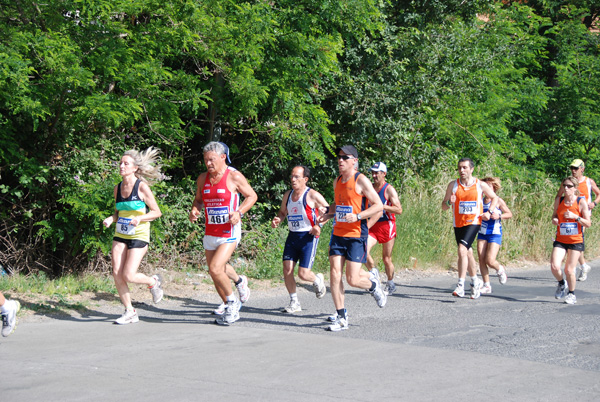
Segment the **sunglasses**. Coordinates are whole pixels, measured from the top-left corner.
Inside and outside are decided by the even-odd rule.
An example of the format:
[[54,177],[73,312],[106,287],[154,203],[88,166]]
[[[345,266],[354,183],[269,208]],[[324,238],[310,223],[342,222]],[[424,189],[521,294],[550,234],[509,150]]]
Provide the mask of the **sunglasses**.
[[575,167],[571,166],[570,169],[573,170],[578,170],[581,168],[579,167]]
[[350,155],[338,155],[338,159],[346,160],[353,159],[354,157]]
[[562,185],[566,188],[572,188],[575,186],[571,184],[564,184]]

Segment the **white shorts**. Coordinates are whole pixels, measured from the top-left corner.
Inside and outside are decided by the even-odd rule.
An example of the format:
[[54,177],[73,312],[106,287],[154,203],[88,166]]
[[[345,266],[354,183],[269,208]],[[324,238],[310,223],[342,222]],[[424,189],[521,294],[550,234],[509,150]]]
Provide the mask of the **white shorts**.
[[235,243],[237,247],[241,239],[241,225],[235,225],[234,228],[232,237],[224,237],[212,236],[208,235],[204,236],[203,243],[204,249],[211,251],[216,250],[220,245],[228,243]]

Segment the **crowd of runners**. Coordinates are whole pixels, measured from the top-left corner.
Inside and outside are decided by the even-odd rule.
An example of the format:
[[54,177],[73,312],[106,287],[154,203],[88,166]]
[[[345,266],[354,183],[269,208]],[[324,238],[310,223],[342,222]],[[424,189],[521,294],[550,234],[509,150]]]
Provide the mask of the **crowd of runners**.
[[[278,214],[272,219],[271,226],[275,229],[286,219],[289,231],[282,256],[284,281],[290,300],[281,312],[291,314],[302,310],[296,290],[295,265],[301,280],[311,282],[317,299],[323,298],[327,290],[323,274],[312,271],[322,227],[333,219],[333,229],[329,243],[330,289],[335,311],[328,319],[327,330],[339,332],[348,328],[348,311],[345,304],[343,274],[349,286],[369,291],[379,308],[386,306],[387,296],[396,292],[395,271],[392,255],[396,233],[396,216],[403,213],[397,190],[386,181],[387,167],[384,162],[377,162],[370,169],[372,181],[358,170],[359,153],[353,145],[345,145],[336,150],[339,174],[333,182],[334,199],[331,204],[317,191],[309,187],[310,170],[306,165],[293,166],[290,176],[291,189],[285,192]],[[241,239],[241,221],[259,198],[243,174],[230,165],[229,147],[221,142],[210,142],[202,149],[206,171],[198,176],[196,193],[189,216],[191,223],[204,216],[205,232],[203,242],[209,273],[222,302],[214,311],[217,325],[230,325],[240,319],[240,309],[250,296],[247,277],[238,274],[228,262]],[[458,283],[451,295],[465,298],[465,284],[467,272],[470,279],[470,299],[476,299],[492,292],[488,268],[495,269],[500,285],[508,281],[506,268],[497,261],[503,235],[502,221],[511,218],[513,214],[504,200],[497,195],[501,187],[499,178],[489,177],[480,180],[473,176],[475,166],[471,159],[463,158],[458,161],[458,178],[448,184],[441,206],[444,211],[451,209],[458,256]],[[115,226],[111,255],[114,281],[125,311],[114,323],[125,324],[138,322],[139,318],[132,304],[128,283],[147,285],[155,304],[163,299],[162,279],[159,275],[147,276],[138,271],[142,259],[147,252],[150,239],[150,222],[160,217],[161,213],[150,188],[151,182],[161,176],[157,149],[150,148],[142,152],[133,150],[123,153],[118,169],[123,180],[114,188],[115,212],[103,221],[105,227]],[[597,204],[600,190],[594,181],[584,175],[585,163],[577,158],[570,165],[572,175],[563,180],[555,198],[552,224],[557,226],[551,259],[551,271],[557,282],[556,299],[563,299],[568,304],[576,304],[575,288],[577,280],[585,281],[591,268],[584,260],[584,229],[591,226],[591,211]],[[20,303],[15,300],[6,300],[0,291],[0,307],[2,315],[2,336],[8,336],[15,330]],[[381,244],[386,281],[384,286],[371,252],[376,243]],[[476,238],[479,264],[475,260],[472,245]]]

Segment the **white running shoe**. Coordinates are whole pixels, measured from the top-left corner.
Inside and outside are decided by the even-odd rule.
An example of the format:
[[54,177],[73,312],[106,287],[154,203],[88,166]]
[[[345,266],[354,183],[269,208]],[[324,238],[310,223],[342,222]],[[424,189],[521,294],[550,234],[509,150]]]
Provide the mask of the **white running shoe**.
[[326,293],[326,286],[324,281],[324,277],[322,273],[318,273],[316,276],[316,280],[313,284],[313,288],[317,298],[319,299],[323,298]]
[[[335,322],[339,316],[338,315],[336,311],[335,313],[329,316],[328,316],[326,320],[330,322]],[[346,320],[348,320],[348,314],[346,309],[344,309],[344,312],[346,316]]]
[[381,283],[377,279],[375,289],[371,292],[370,292],[373,297],[377,303],[378,307],[383,308],[386,304],[387,300],[387,296],[383,291],[381,287]]
[[212,314],[220,316],[222,316],[225,312],[227,306],[226,303],[222,303],[216,308],[218,309],[213,310]]
[[576,297],[574,293],[569,293],[566,297],[564,303],[573,305],[577,303]]
[[481,288],[483,284],[483,282],[481,279],[477,278],[474,283],[471,283],[471,293],[470,298],[472,299],[476,299],[480,297],[481,293]]
[[499,282],[503,285],[506,284],[508,278],[507,277],[506,271],[504,266],[500,265],[500,267],[497,273]]
[[491,294],[492,292],[492,288],[490,284],[489,283],[487,284],[484,283],[481,288],[480,291],[481,294]]
[[591,267],[586,263],[585,263],[580,266],[581,271],[579,276],[578,279],[580,281],[584,281],[587,279],[587,275],[591,269]]
[[162,299],[164,294],[162,287],[162,277],[159,275],[153,275],[152,278],[156,281],[154,285],[155,286],[149,287],[149,289],[153,298],[153,302],[155,303],[159,303]]
[[460,284],[458,284],[452,294],[454,296],[459,297],[461,298],[465,296],[464,286]]
[[9,311],[1,314],[2,322],[2,328],[1,332],[3,337],[8,337],[16,328],[18,322],[17,318],[17,314],[20,309],[20,302],[16,300],[6,300],[4,307]]
[[242,279],[241,283],[236,285],[237,290],[238,288],[239,298],[241,302],[242,303],[246,303],[248,300],[250,296],[250,290],[248,286],[248,280],[246,276],[244,275],[240,275],[238,276]]
[[296,300],[290,299],[290,301],[289,305],[284,308],[283,308],[282,312],[287,313],[293,313],[302,311],[301,306],[298,300]]
[[240,316],[239,315],[239,311],[241,307],[242,301],[237,300],[233,301],[227,302],[227,306],[223,315],[217,318],[215,321],[215,324],[228,326],[239,320]]
[[379,271],[377,267],[374,267],[369,271],[370,275],[370,280],[380,282],[380,276]]
[[138,322],[139,320],[138,314],[137,314],[136,310],[125,310],[125,311],[122,316],[118,318],[115,322],[116,324],[121,325],[129,324]]
[[555,298],[558,299],[562,299],[568,291],[566,285],[566,281],[565,284],[561,285],[560,282],[557,286],[557,288],[555,294]]
[[330,325],[329,324],[328,330],[333,332],[337,332],[348,329],[348,322],[347,318],[343,318],[338,316],[334,322]]

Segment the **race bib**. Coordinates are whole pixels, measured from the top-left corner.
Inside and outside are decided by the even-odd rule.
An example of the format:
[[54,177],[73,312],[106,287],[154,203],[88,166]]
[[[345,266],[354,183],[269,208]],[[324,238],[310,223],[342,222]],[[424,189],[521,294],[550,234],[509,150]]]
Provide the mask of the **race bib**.
[[476,213],[477,203],[476,201],[462,201],[460,202],[459,203],[459,214],[474,214]]
[[116,227],[116,231],[121,234],[128,235],[134,235],[135,233],[135,226],[131,225],[131,218],[119,217],[117,223]]
[[346,222],[346,214],[351,213],[353,213],[353,209],[352,206],[344,206],[336,205],[336,221],[339,222]]
[[298,229],[300,228],[303,221],[303,216],[301,215],[288,215],[287,217],[289,229],[293,231],[293,230]]
[[223,224],[229,222],[229,207],[225,206],[221,207],[207,207],[206,212],[207,210],[207,224]]
[[578,234],[578,227],[577,223],[573,222],[566,222],[560,224],[560,235],[564,235],[565,236]]

